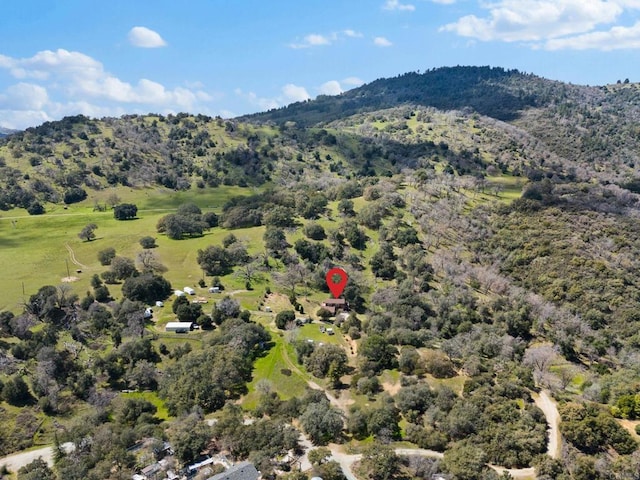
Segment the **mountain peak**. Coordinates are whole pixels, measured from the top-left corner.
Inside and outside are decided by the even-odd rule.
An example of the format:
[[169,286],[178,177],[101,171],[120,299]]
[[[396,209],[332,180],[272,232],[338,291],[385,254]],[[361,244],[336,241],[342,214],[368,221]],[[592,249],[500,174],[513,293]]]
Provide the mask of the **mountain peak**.
[[484,115],[508,122],[519,117],[521,111],[527,108],[545,105],[568,89],[589,88],[572,86],[515,70],[486,66],[456,66],[432,69],[424,72],[409,72],[395,77],[379,79],[336,96],[320,96],[314,100],[295,103],[283,108],[244,117],[248,121],[293,121],[305,126],[326,122],[358,113],[374,111],[406,104],[420,105],[446,110],[457,110],[470,109]]

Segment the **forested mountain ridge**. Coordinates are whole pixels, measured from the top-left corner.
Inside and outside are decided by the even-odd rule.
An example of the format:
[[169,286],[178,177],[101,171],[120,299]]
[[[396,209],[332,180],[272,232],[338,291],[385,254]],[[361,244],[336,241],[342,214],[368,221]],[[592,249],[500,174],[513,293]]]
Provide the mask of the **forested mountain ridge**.
[[568,97],[591,94],[591,89],[573,86],[510,70],[487,67],[443,67],[422,72],[409,72],[396,77],[379,79],[336,96],[320,96],[315,100],[295,103],[286,107],[243,117],[252,121],[294,121],[305,126],[331,121],[358,113],[369,112],[406,104],[413,104],[445,110],[460,110],[468,108],[487,116],[502,120],[512,120],[518,117],[521,111],[529,107],[543,107]]

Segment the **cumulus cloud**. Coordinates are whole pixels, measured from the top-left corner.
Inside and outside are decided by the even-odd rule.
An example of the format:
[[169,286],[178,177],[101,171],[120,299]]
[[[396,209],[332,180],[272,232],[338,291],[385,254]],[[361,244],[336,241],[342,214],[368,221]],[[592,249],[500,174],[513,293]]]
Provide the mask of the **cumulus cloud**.
[[9,86],[3,94],[0,94],[0,109],[12,109],[39,110],[43,108],[49,101],[47,90],[42,86],[21,82],[16,84]]
[[335,34],[330,37],[325,35],[313,33],[312,34],[306,35],[301,42],[294,42],[289,45],[291,48],[298,49],[308,48],[313,47],[330,45],[335,38]]
[[161,36],[156,32],[148,28],[141,26],[135,26],[129,31],[128,36],[129,42],[134,46],[144,48],[157,48],[166,46],[167,44]]
[[250,104],[259,108],[264,111],[273,109],[278,108],[281,106],[277,99],[273,98],[260,97],[253,92],[244,92],[241,88],[237,88],[233,91],[236,95],[246,100]]
[[142,113],[153,111],[163,112],[205,110],[204,105],[214,98],[206,92],[199,89],[181,87],[169,88],[153,80],[142,78],[133,83],[122,80],[106,71],[100,62],[82,53],[59,49],[41,51],[29,58],[14,58],[0,55],[0,70],[4,70],[19,81],[0,92],[0,123],[20,128],[34,124],[21,124],[30,119],[47,120],[58,117],[59,113],[70,114],[84,113],[92,116],[97,113],[111,115],[134,111]]
[[38,125],[44,122],[53,120],[46,112],[37,110],[20,110],[4,109],[0,108],[0,126],[5,128],[18,130],[26,128],[30,126]]
[[233,91],[251,105],[258,108],[263,111],[274,109],[296,102],[308,100],[310,97],[307,91],[304,87],[290,83],[285,85],[281,88],[280,95],[274,98],[262,97],[253,92],[245,92],[238,88]]
[[341,83],[345,85],[356,87],[361,85],[364,84],[364,81],[357,77],[348,77],[344,79],[343,79]]
[[393,45],[392,42],[385,38],[385,37],[380,36],[374,38],[374,45],[375,45],[379,47],[389,47]]
[[387,0],[383,6],[383,9],[387,10],[408,11],[414,11],[416,7],[412,4],[404,4],[397,0]]
[[351,38],[359,38],[363,37],[363,34],[359,32],[355,31],[351,29],[347,29],[343,31],[344,35]]
[[624,27],[620,26],[614,27],[607,31],[597,31],[565,38],[552,39],[547,41],[544,45],[544,49],[551,50],[569,49],[578,50],[596,49],[604,51],[608,51],[622,49],[636,49],[640,48],[640,21],[629,27]]
[[288,45],[290,48],[297,49],[302,49],[332,45],[341,40],[343,40],[363,37],[363,33],[350,29],[346,29],[341,31],[336,31],[326,34],[312,33],[303,37],[302,40],[298,39]]
[[304,87],[299,86],[292,84],[286,84],[282,89],[283,94],[285,99],[290,102],[295,102],[304,101],[310,99],[310,97],[308,93]]
[[326,82],[320,86],[319,90],[320,94],[325,95],[329,95],[331,96],[338,95],[343,92],[340,82],[334,80]]
[[527,42],[536,47],[541,42],[549,42],[549,48],[574,48],[578,44],[588,45],[602,38],[609,38],[615,41],[621,40],[623,44],[629,44],[628,37],[633,35],[632,28],[614,27],[608,31],[595,31],[601,26],[614,24],[627,9],[640,9],[640,0],[499,0],[495,2],[480,2],[480,7],[488,12],[485,16],[468,15],[460,18],[455,22],[443,26],[441,30],[484,41]]
[[326,95],[333,96],[338,95],[351,88],[357,87],[363,85],[364,82],[360,79],[356,77],[348,77],[339,81],[337,80],[331,80],[324,83],[318,88],[318,93],[321,95]]

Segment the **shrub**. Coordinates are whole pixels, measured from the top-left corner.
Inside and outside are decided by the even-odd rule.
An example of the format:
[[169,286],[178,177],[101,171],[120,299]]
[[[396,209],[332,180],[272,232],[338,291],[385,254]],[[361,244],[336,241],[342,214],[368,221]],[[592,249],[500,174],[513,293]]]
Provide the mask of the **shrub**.
[[70,204],[79,202],[87,198],[87,192],[81,188],[73,187],[66,191],[64,195],[64,204]]
[[105,249],[98,252],[98,259],[101,264],[101,265],[106,266],[111,264],[111,262],[116,255],[116,253],[115,249],[110,247]]
[[304,226],[304,234],[309,238],[315,240],[322,240],[326,238],[326,234],[324,229],[321,225],[314,222],[311,222]]
[[285,329],[287,324],[295,320],[295,312],[291,310],[284,310],[286,311],[279,312],[276,316],[275,322],[278,329]]
[[45,210],[43,206],[39,202],[35,201],[31,203],[27,209],[27,212],[31,215],[40,215],[45,213]]
[[143,249],[151,249],[157,247],[156,240],[154,237],[149,236],[145,236],[140,239],[139,242]]
[[315,314],[323,320],[326,320],[332,317],[333,315],[330,311],[325,308],[320,308]]

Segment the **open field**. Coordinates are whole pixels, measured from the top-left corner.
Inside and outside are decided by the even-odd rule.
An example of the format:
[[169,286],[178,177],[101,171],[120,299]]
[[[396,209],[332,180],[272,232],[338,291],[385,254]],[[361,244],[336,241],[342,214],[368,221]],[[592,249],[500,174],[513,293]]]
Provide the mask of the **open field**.
[[[150,192],[143,190],[133,190],[117,193],[124,201],[134,203],[139,207],[137,219],[126,221],[116,221],[111,211],[103,212],[93,211],[93,197],[80,203],[39,216],[30,216],[23,211],[15,210],[0,217],[0,262],[3,266],[3,274],[0,278],[0,288],[4,294],[0,298],[0,310],[20,311],[23,303],[43,285],[59,285],[65,277],[71,276],[73,289],[81,298],[90,287],[89,281],[92,275],[107,270],[97,261],[97,254],[100,250],[111,247],[115,248],[117,255],[133,258],[142,248],[137,241],[144,236],[156,237],[158,246],[155,251],[169,270],[166,276],[175,288],[196,285],[203,275],[196,262],[197,250],[221,241],[229,232],[220,228],[215,228],[201,237],[179,241],[172,240],[156,233],[156,225],[159,219],[182,203],[195,202],[205,211],[209,209],[219,212],[222,205],[231,196],[249,193],[249,190],[236,187],[222,187],[205,191],[171,192],[155,189]],[[252,250],[258,249],[263,229],[259,227],[235,232],[239,239],[246,240]],[[88,242],[81,240],[77,235],[88,223],[95,223],[98,227],[95,240]],[[112,295],[119,297],[119,287],[115,285],[109,287]],[[95,199],[99,201],[106,193],[97,191]]]

